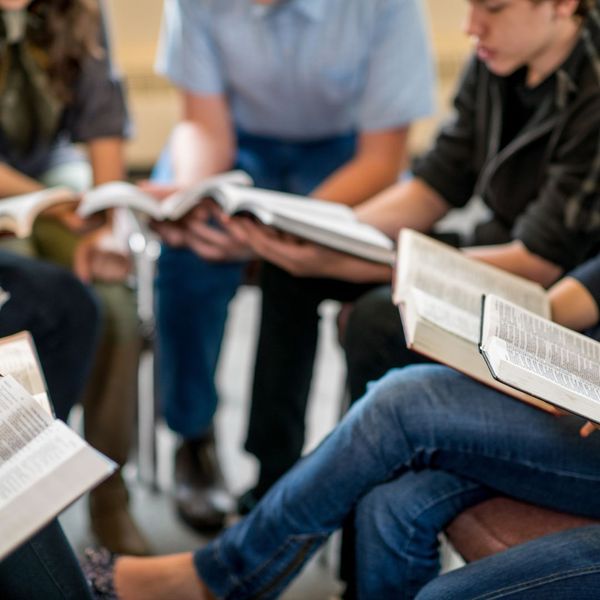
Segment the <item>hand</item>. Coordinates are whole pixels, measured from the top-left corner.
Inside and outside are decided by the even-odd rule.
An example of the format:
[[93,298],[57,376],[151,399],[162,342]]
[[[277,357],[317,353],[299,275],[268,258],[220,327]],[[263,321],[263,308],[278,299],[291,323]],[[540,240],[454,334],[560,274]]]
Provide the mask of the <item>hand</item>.
[[102,226],[106,223],[106,215],[101,213],[95,214],[85,219],[79,216],[75,210],[77,205],[72,203],[65,203],[52,206],[43,211],[43,216],[59,221],[66,229],[78,235],[82,235],[94,230]]
[[74,255],[74,270],[81,280],[87,283],[95,280],[111,283],[124,281],[131,271],[132,264],[127,250],[114,236],[110,228],[104,227],[83,237],[79,242]]
[[248,245],[235,235],[235,229],[230,229],[230,221],[215,202],[209,199],[204,199],[200,204],[192,209],[184,218],[176,222],[153,222],[152,226],[159,234],[167,244],[177,247],[186,246],[206,260],[215,262],[246,260],[252,258],[253,254]]
[[581,437],[589,437],[595,430],[600,429],[600,425],[597,424],[589,421],[580,429],[580,433]]
[[370,262],[308,242],[287,234],[282,234],[271,228],[257,223],[247,218],[233,217],[229,228],[239,240],[244,240],[258,255],[298,277],[328,277],[356,282],[369,282],[390,281],[391,269],[387,266]]

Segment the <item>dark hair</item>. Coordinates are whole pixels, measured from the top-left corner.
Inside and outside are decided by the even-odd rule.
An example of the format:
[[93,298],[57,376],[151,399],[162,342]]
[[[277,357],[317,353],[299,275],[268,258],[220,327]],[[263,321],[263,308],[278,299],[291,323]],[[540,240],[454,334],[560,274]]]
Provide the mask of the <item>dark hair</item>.
[[584,17],[588,15],[593,9],[596,3],[596,0],[580,0],[578,7],[576,10],[575,14]]
[[80,70],[82,62],[90,56],[101,57],[102,51],[99,41],[100,15],[97,0],[33,0],[27,9],[31,16],[27,37],[32,46],[42,51],[43,65],[48,75],[53,92],[63,101],[68,102],[72,97],[72,86]]
[[[578,6],[574,14],[580,17],[586,17],[593,9],[596,4],[597,0],[579,0]],[[531,0],[535,3],[539,3],[545,0]]]

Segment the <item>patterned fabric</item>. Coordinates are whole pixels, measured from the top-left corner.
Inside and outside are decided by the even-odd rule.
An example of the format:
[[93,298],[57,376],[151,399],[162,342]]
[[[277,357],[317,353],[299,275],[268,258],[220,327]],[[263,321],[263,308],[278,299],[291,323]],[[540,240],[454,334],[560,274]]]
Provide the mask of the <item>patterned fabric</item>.
[[114,564],[116,557],[105,548],[87,548],[84,552],[83,556],[80,560],[81,567],[85,577],[89,584],[93,597],[98,600],[118,600],[114,585]]

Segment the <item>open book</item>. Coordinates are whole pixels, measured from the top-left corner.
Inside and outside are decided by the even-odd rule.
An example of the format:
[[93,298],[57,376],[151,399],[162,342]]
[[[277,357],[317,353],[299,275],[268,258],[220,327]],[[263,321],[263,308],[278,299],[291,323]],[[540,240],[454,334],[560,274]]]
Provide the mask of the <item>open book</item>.
[[[31,355],[27,346],[32,350],[29,334],[19,334],[8,341],[0,340],[0,560],[41,528],[76,499],[111,474],[115,468],[114,463],[92,448],[61,421],[54,419],[51,413],[36,398],[11,375],[5,375],[12,370],[33,391],[45,388],[43,375],[31,368]],[[25,357],[24,361],[15,359],[10,352],[4,351],[10,346]]]
[[52,415],[52,410],[47,386],[31,334],[25,330],[13,335],[0,338],[0,375],[12,375],[36,400],[48,413]]
[[251,187],[252,182],[246,174],[240,171],[232,171],[209,179],[160,201],[132,185],[123,183],[111,183],[100,186],[85,194],[78,209],[79,214],[84,217],[113,206],[125,206],[145,213],[155,220],[178,220],[203,198],[209,197],[218,203],[227,214],[249,213],[264,224],[322,245],[369,260],[391,265],[394,258],[394,244],[389,238],[375,228],[358,221],[353,210],[342,204],[274,191]]
[[482,295],[492,293],[510,300],[544,317],[550,317],[550,305],[545,290],[537,284],[476,260],[470,259],[460,251],[412,230],[405,229],[400,233],[394,290],[394,301],[399,307],[406,340],[408,347],[434,360],[445,364],[506,393],[545,409],[554,412],[554,408],[535,398],[517,391],[495,380],[491,375],[479,351]]
[[46,209],[59,204],[76,202],[80,197],[67,187],[53,187],[36,192],[0,199],[0,231],[10,232],[20,238],[28,237],[31,233],[36,217]]
[[241,186],[251,186],[253,182],[249,175],[240,170],[228,172],[208,178],[190,187],[172,194],[160,201],[131,183],[119,181],[106,183],[98,186],[86,192],[83,196],[78,208],[79,216],[88,217],[94,213],[115,207],[123,207],[132,209],[146,214],[156,221],[180,219],[205,197],[210,196],[213,190],[224,184],[235,184]]
[[552,322],[505,300],[492,295],[486,295],[484,300],[481,332],[480,349],[493,377],[499,381],[544,400],[558,407],[579,415],[600,424],[600,342]]

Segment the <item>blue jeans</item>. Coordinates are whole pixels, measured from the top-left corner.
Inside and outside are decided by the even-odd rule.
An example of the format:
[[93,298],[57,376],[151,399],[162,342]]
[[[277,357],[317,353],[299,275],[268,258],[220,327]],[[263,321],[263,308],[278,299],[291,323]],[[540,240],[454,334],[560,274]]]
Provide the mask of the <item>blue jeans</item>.
[[390,372],[368,391],[317,449],[302,460],[274,486],[250,515],[193,556],[199,575],[217,596],[229,599],[276,597],[309,557],[354,509],[356,513],[356,567],[359,598],[412,598],[439,573],[438,534],[461,511],[492,496],[502,494],[555,509],[600,518],[600,434],[583,440],[577,433],[582,421],[573,416],[558,418],[503,395],[440,365],[420,365]]
[[600,589],[600,526],[590,526],[543,537],[474,563],[433,580],[417,596],[417,600],[574,600],[596,600]]
[[[218,401],[214,377],[225,325],[228,304],[241,282],[244,265],[240,263],[211,263],[203,260],[189,250],[164,245],[158,263],[158,275],[156,281],[157,305],[157,325],[159,341],[159,390],[163,413],[171,429],[188,438],[200,435],[210,427]],[[299,194],[307,194],[331,173],[354,155],[355,135],[348,135],[322,141],[297,143],[250,135],[239,132],[237,166],[251,174],[256,186]],[[169,181],[173,179],[167,151],[157,165],[152,178],[157,181]]]

